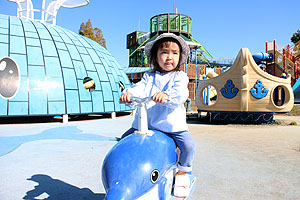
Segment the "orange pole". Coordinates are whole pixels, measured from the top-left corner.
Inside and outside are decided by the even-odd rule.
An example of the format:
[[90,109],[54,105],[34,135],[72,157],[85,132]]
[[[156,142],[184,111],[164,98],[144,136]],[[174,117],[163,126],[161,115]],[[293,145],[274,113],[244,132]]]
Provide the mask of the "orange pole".
[[274,60],[274,64],[276,64],[276,40],[274,40],[273,42],[274,56],[273,54]]
[[287,58],[291,60],[291,54],[290,49],[290,45],[288,43],[287,48],[287,53],[286,51],[287,55]]
[[299,78],[298,65],[299,64],[295,63],[295,79],[297,80]]
[[298,65],[296,62],[294,66],[295,68],[295,80],[296,82],[299,77]]
[[283,49],[283,59],[284,71],[286,71],[286,51],[287,50]]

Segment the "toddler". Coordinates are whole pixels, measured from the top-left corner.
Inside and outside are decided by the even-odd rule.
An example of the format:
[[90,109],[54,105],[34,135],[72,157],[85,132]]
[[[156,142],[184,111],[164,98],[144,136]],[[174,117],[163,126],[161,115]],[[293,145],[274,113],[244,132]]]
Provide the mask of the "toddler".
[[[122,103],[131,103],[130,98],[134,96],[142,98],[152,96],[152,101],[148,102],[146,106],[148,121],[148,125],[149,129],[158,130],[172,137],[180,150],[180,156],[178,166],[178,171],[175,177],[174,195],[178,197],[185,197],[189,195],[190,191],[190,182],[189,178],[186,174],[192,172],[192,162],[194,158],[195,144],[188,130],[186,119],[186,111],[183,103],[187,100],[189,93],[187,86],[189,81],[188,76],[183,72],[179,70],[180,66],[186,63],[189,53],[189,47],[181,37],[171,33],[165,33],[160,35],[154,40],[145,44],[145,51],[148,61],[153,65],[153,70],[144,74],[141,81],[135,84],[130,88],[125,89],[119,100]],[[138,128],[138,113],[136,113],[132,126],[122,137],[123,138],[132,133]]]

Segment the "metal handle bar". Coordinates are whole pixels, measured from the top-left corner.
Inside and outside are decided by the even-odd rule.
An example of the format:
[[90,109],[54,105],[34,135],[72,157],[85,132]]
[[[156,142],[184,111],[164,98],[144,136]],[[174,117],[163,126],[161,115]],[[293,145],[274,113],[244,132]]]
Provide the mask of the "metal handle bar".
[[137,104],[145,103],[151,101],[152,101],[152,96],[150,97],[141,98],[139,97],[134,97],[134,96],[129,99],[133,102],[139,103]]

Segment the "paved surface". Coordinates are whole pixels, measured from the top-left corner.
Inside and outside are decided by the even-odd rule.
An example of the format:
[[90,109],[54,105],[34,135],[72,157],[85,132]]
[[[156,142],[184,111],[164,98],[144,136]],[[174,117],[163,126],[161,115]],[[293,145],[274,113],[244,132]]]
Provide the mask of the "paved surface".
[[[120,137],[123,132],[129,128],[132,120],[131,115],[113,120],[107,119],[75,121],[64,124],[57,122],[53,123],[21,124],[0,124],[0,200],[36,199],[59,200],[79,200],[83,199],[98,200],[104,199],[105,194],[101,179],[101,165],[106,154],[116,142],[115,137]],[[197,200],[267,199],[273,200],[292,199],[300,199],[300,170],[299,166],[300,160],[300,117],[276,116],[275,119],[288,124],[292,121],[296,121],[298,126],[284,125],[219,125],[207,124],[197,121],[189,121],[189,126],[191,133],[197,144],[197,151],[195,157],[193,175],[197,176],[197,183],[192,199]]]

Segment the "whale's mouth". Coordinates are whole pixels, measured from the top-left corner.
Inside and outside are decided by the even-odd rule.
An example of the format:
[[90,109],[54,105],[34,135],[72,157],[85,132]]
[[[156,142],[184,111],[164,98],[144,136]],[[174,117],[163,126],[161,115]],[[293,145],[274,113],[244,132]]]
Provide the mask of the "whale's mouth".
[[133,199],[137,200],[141,200],[158,199],[159,195],[159,190],[163,188],[159,187],[160,183],[156,184],[151,188],[149,188],[149,190],[142,191],[138,191],[137,192],[138,188],[132,189],[134,188],[123,187],[119,185],[118,187],[115,187],[108,190],[105,199],[108,200],[133,200]]
[[105,198],[107,200],[124,200],[135,199],[132,194],[132,192],[127,190],[123,191],[122,189],[117,189],[116,188],[108,190]]
[[158,192],[159,188],[157,183],[152,189],[138,198],[136,199],[139,200],[145,200],[154,199],[158,199],[159,195],[159,190]]

